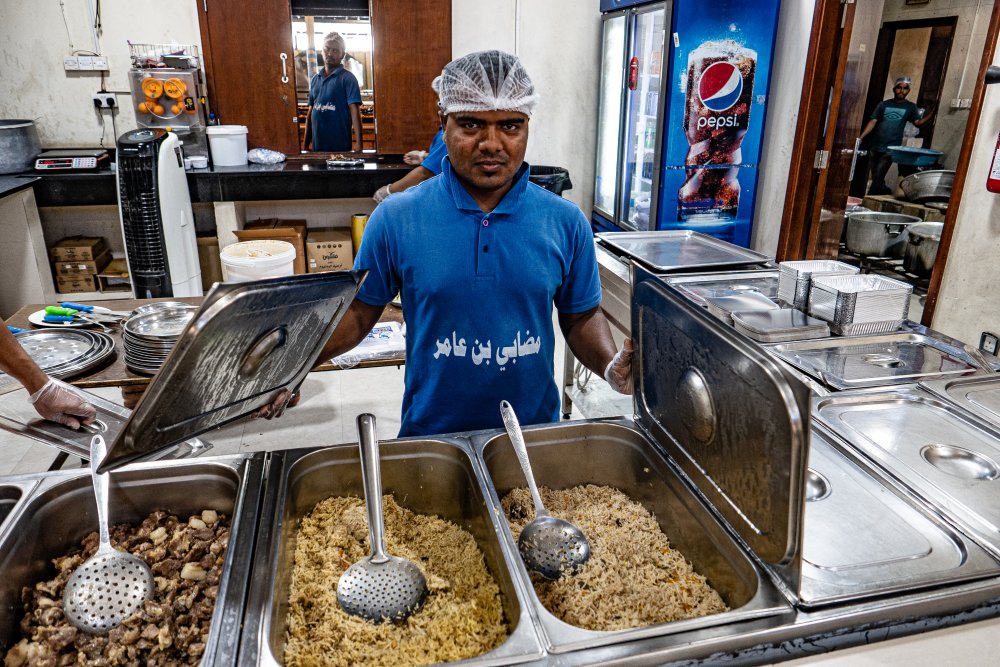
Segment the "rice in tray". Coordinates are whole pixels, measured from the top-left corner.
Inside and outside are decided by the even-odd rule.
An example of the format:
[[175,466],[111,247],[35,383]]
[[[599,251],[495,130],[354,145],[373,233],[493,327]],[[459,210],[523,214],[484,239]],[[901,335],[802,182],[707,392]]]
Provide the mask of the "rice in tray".
[[399,506],[389,494],[384,497],[386,549],[389,553],[415,562],[425,575],[429,591],[424,605],[402,623],[374,624],[344,612],[336,599],[336,585],[340,576],[353,563],[369,555],[366,509],[362,500],[355,497],[334,497],[323,500],[302,520],[298,531],[289,602],[288,629],[284,658],[286,667],[367,665],[393,667],[405,667],[471,658],[499,646],[510,634],[501,606],[499,588],[489,573],[474,537],[453,523],[434,516],[416,514]]
[[[591,544],[591,556],[578,575],[551,582],[532,572],[534,588],[543,605],[554,615],[566,623],[594,631],[623,630],[719,613],[729,609],[720,596],[678,551],[674,550],[652,514],[619,490],[606,486],[586,485],[563,490],[539,489],[546,509],[553,515],[571,522],[580,528]],[[527,488],[517,488],[507,494],[501,502],[513,535],[517,537],[534,515],[533,503]]]
[[198,665],[203,656],[218,592],[229,535],[229,520],[212,509],[199,514],[183,519],[162,511],[153,512],[137,528],[121,523],[110,528],[111,544],[145,559],[154,576],[154,594],[137,612],[106,634],[87,634],[70,625],[63,614],[62,593],[69,578],[79,565],[95,553],[99,542],[97,532],[91,533],[83,540],[83,551],[53,559],[58,574],[55,578],[22,589],[25,613],[20,625],[24,638],[6,653],[4,667],[75,665],[139,665],[154,666]]

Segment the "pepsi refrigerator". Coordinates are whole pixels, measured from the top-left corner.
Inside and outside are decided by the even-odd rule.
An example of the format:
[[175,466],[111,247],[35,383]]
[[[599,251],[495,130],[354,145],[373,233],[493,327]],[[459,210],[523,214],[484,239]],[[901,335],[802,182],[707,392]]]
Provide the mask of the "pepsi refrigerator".
[[601,0],[603,49],[597,138],[593,222],[594,231],[689,229],[748,247],[749,243],[779,0],[714,0],[643,3],[627,0]]

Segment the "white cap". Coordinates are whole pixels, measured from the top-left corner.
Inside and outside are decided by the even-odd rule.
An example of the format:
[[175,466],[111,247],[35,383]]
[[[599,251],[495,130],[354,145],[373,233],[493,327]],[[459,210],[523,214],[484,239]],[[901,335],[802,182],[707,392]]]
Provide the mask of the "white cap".
[[521,61],[514,55],[496,50],[468,54],[447,64],[440,75],[433,80],[432,87],[439,96],[439,108],[446,114],[464,111],[514,111],[530,115],[538,99],[530,78]]
[[909,86],[913,83],[910,77],[903,75],[896,78],[894,82],[894,86],[902,84]]

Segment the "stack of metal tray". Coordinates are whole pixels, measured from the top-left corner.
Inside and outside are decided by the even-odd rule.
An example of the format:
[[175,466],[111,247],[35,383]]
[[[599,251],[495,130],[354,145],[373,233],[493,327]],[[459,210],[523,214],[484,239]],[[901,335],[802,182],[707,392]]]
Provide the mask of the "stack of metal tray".
[[808,307],[809,314],[829,322],[832,333],[840,335],[865,335],[891,332],[897,330],[906,318],[912,286],[897,280],[875,275],[839,275],[835,276],[817,276],[812,279]]
[[[103,362],[114,353],[114,341],[110,336],[104,333],[85,330],[46,329],[42,330],[18,332],[15,337],[27,353],[43,371],[51,377],[68,378],[93,368]],[[7,388],[13,389],[20,386],[13,378],[0,372],[0,393],[6,393]]]
[[771,310],[735,312],[731,315],[735,329],[754,340],[764,343],[774,343],[828,337],[831,333],[826,322],[810,317],[801,311],[793,308],[780,308]]
[[197,309],[190,307],[167,308],[131,317],[125,323],[122,336],[125,353],[126,367],[136,373],[152,375],[159,370]]
[[763,270],[761,271],[736,271],[724,273],[712,273],[670,276],[664,278],[665,282],[673,286],[687,298],[700,306],[706,306],[705,299],[714,296],[723,296],[739,292],[757,292],[772,300],[778,300],[778,270]]
[[733,314],[740,312],[770,311],[779,309],[778,305],[760,293],[751,291],[745,292],[736,292],[719,296],[706,297],[705,301],[708,311],[712,314],[728,324],[733,324]]
[[785,303],[800,310],[805,310],[808,303],[811,280],[812,276],[829,275],[853,275],[859,272],[860,268],[842,262],[831,260],[804,260],[800,261],[779,262],[779,273],[778,298]]
[[666,230],[649,232],[617,232],[596,234],[598,240],[621,255],[630,257],[657,273],[706,270],[712,268],[736,267],[768,263],[772,257],[696,232],[685,230]]

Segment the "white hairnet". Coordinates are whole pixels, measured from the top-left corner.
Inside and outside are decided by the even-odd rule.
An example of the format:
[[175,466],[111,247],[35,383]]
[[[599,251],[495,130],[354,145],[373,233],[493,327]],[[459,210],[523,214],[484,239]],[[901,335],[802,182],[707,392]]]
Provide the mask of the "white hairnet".
[[896,78],[894,82],[894,86],[902,84],[908,85],[908,86],[912,84],[912,81],[910,77],[904,75]]
[[518,58],[511,54],[496,50],[468,54],[447,64],[440,75],[433,80],[432,87],[439,96],[439,108],[446,114],[464,111],[516,111],[530,116],[538,98],[528,73]]

